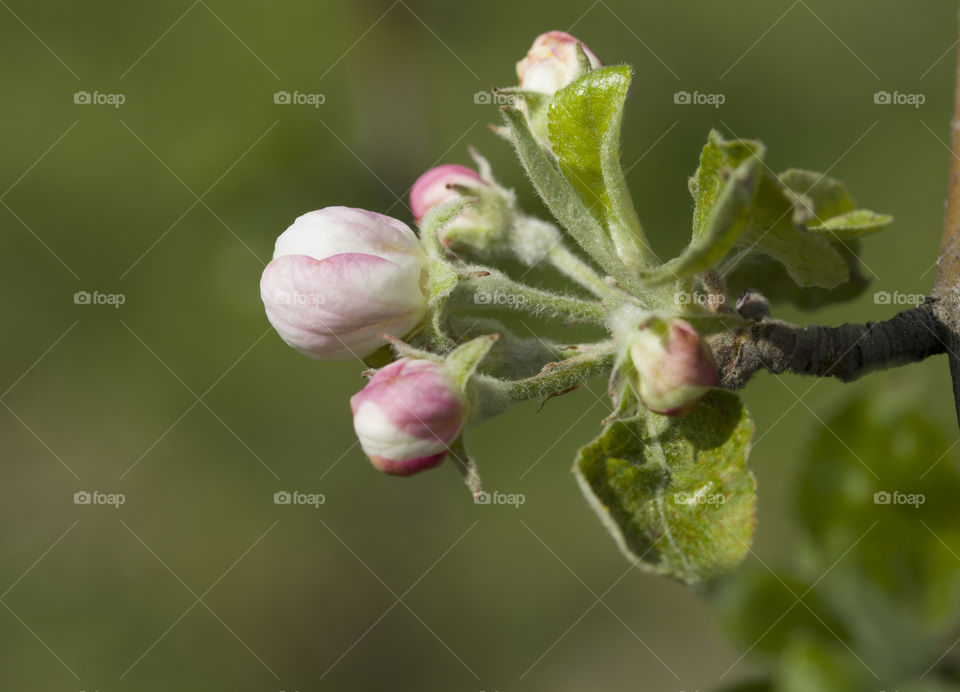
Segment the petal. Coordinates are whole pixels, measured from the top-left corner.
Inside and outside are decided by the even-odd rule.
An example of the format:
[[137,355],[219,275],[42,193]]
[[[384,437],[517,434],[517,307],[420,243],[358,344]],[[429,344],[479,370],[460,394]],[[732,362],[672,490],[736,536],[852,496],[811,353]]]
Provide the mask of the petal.
[[422,268],[411,269],[372,255],[358,254],[340,254],[319,261],[305,255],[286,255],[273,260],[264,271],[261,281],[261,292],[268,318],[282,338],[292,347],[312,357],[325,360],[346,360],[365,357],[383,345],[382,332],[403,338],[416,327],[426,314],[427,301],[420,287]]
[[457,191],[447,188],[448,184],[457,184],[467,186],[486,185],[485,181],[473,170],[462,165],[448,164],[430,169],[416,181],[410,192],[410,203],[413,214],[418,223],[429,210],[441,203],[458,195]]
[[404,265],[422,261],[425,255],[419,240],[414,232],[404,223],[391,217],[365,210],[339,206],[325,208],[302,215],[277,239],[273,258],[289,255],[305,255],[321,260],[340,254],[370,254]]

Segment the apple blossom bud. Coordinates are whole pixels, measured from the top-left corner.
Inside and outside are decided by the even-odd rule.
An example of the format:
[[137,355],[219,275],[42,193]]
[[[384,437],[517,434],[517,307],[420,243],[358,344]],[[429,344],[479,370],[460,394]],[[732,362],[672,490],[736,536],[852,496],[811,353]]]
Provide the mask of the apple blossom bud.
[[298,351],[318,360],[344,360],[367,357],[385,344],[382,334],[405,337],[421,323],[427,312],[426,280],[427,258],[418,238],[406,224],[390,217],[365,210],[345,207],[329,207],[301,215],[277,240],[273,259],[264,270],[261,280],[261,295],[269,320],[283,340]]
[[665,321],[654,318],[642,325],[629,344],[629,356],[639,380],[636,384],[637,393],[642,403],[652,411],[667,415],[682,415],[690,411],[696,403],[717,381],[718,373],[714,359],[707,345],[703,343],[695,329],[686,321],[679,319]]
[[459,434],[467,416],[467,402],[464,394],[444,363],[421,359],[402,358],[379,370],[362,390],[350,398],[355,430],[364,451],[375,468],[388,474],[408,476],[440,464]]
[[498,186],[488,182],[472,169],[459,165],[447,164],[430,169],[421,176],[410,190],[410,205],[417,223],[421,223],[425,215],[436,206],[464,195],[478,197],[478,203],[465,209],[461,214],[441,229],[439,238],[442,244],[455,252],[465,252],[486,257],[496,254],[497,247],[505,241],[509,225],[509,210],[512,203],[512,195]]
[[538,36],[527,54],[516,66],[520,87],[525,90],[552,94],[571,83],[581,75],[583,69],[577,51],[577,46],[579,42],[593,69],[602,66],[601,62],[591,50],[570,34],[560,31],[550,31]]

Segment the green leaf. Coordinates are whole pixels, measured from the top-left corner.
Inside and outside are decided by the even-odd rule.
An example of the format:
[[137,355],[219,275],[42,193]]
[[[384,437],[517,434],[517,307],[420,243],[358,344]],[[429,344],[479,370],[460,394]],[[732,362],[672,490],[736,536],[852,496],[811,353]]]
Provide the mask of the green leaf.
[[[788,644],[800,637],[810,640],[832,643],[837,635],[845,640],[849,638],[844,624],[823,599],[817,590],[811,590],[812,580],[808,581],[780,570],[775,572],[759,561],[755,561],[718,581],[710,596],[726,632],[737,649],[748,650],[754,659],[769,668],[775,668]],[[803,595],[802,603],[796,600]]]
[[694,199],[693,238],[697,239],[706,234],[719,199],[729,184],[732,173],[753,158],[763,160],[765,148],[760,142],[751,140],[739,140],[727,141],[714,129],[709,133],[707,142],[701,151],[699,167],[689,182],[689,187]]
[[949,454],[953,447],[940,429],[912,406],[923,394],[916,385],[911,396],[909,380],[891,380],[884,394],[853,398],[834,416],[825,417],[825,426],[811,446],[795,498],[809,536],[813,572],[821,572],[843,555],[820,586],[855,630],[858,648],[884,668],[879,672],[905,674],[930,664],[929,651],[954,625],[960,612],[960,530],[955,507],[960,493],[960,474]]
[[643,231],[630,198],[619,159],[620,131],[625,102],[631,79],[631,68],[627,66],[611,66],[593,70],[557,92],[549,106],[549,137],[561,170],[599,223],[607,230],[622,262],[632,269],[646,266],[650,260]]
[[794,205],[785,187],[775,178],[765,174],[760,182],[750,221],[738,239],[738,244],[749,251],[763,253],[783,264],[791,278],[801,287],[814,286],[830,289],[846,281],[849,277],[848,265],[843,256],[828,239],[808,231],[794,223]]
[[516,108],[504,107],[502,111],[513,136],[516,151],[532,183],[550,211],[558,221],[573,237],[583,249],[589,255],[609,274],[626,286],[636,286],[636,281],[620,260],[607,233],[568,180],[561,174],[556,165],[536,140],[523,113]]
[[843,182],[818,172],[800,169],[789,169],[779,175],[779,180],[788,191],[788,196],[796,203],[794,221],[799,224],[805,224],[812,220],[817,223],[822,223],[831,217],[851,211],[856,207],[854,201]]
[[782,692],[849,692],[881,689],[870,670],[837,641],[828,642],[799,638],[790,642],[782,653],[776,689]]
[[808,230],[821,233],[840,240],[846,240],[877,232],[894,220],[891,215],[878,214],[870,210],[858,209],[831,217],[819,224],[807,226]]
[[726,142],[715,132],[711,132],[710,137],[701,154],[700,165],[690,184],[695,200],[692,241],[683,253],[656,269],[641,273],[641,278],[649,284],[654,285],[689,277],[715,266],[733,247],[749,219],[758,183],[763,174],[762,167],[763,146],[758,143],[742,141]]
[[644,411],[635,418],[613,422],[592,442],[580,450],[573,469],[586,498],[627,557],[652,572],[668,575],[691,585],[734,567],[748,551],[755,528],[755,478],[745,465],[754,426],[737,395],[717,390],[710,392],[687,417],[666,418]]
[[834,247],[842,254],[848,266],[849,280],[832,289],[816,287],[800,287],[784,272],[781,263],[763,254],[752,252],[738,262],[735,268],[727,274],[728,291],[730,295],[736,295],[748,288],[759,291],[772,303],[789,303],[803,310],[814,310],[829,305],[852,300],[860,296],[870,284],[869,278],[865,276],[859,258],[859,241],[855,239],[842,243],[833,243]]

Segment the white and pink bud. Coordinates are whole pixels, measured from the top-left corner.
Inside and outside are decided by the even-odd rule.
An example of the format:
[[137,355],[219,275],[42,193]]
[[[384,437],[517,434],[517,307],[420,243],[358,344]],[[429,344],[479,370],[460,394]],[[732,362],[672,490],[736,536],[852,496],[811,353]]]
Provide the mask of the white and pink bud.
[[680,319],[662,320],[654,318],[643,324],[631,337],[628,354],[637,378],[634,384],[637,394],[644,406],[657,413],[668,415],[682,415],[689,412],[700,398],[717,382],[718,376],[717,366],[710,350],[690,324]]
[[584,70],[577,49],[579,43],[592,68],[602,67],[602,63],[588,47],[570,34],[562,31],[550,31],[538,36],[527,54],[516,66],[520,87],[525,90],[552,94],[571,83],[583,74]]
[[418,226],[430,210],[442,204],[461,197],[475,197],[478,201],[440,229],[439,238],[442,244],[455,252],[466,252],[488,256],[490,251],[503,242],[507,234],[509,222],[510,194],[498,186],[485,180],[475,171],[462,165],[446,164],[427,170],[415,183],[410,192],[410,205]]
[[354,427],[362,447],[375,468],[385,473],[402,476],[408,476],[441,464],[459,434],[467,417],[468,405],[463,391],[444,363],[427,360],[402,358],[377,371],[365,387],[351,398]]
[[384,345],[383,334],[404,338],[416,329],[427,313],[427,257],[416,234],[402,221],[366,210],[344,207],[327,207],[301,216],[277,239],[273,259],[264,270],[261,280],[261,295],[268,319],[285,342],[300,352],[318,360],[346,360],[366,357]]

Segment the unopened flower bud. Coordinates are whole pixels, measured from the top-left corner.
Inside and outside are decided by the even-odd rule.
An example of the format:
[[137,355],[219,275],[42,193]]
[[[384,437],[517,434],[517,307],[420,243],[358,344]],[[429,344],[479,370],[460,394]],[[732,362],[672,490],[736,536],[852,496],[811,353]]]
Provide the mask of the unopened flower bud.
[[516,66],[520,87],[525,90],[552,94],[574,81],[582,74],[583,70],[577,51],[577,46],[579,42],[593,69],[602,66],[601,62],[591,50],[570,34],[560,31],[550,31],[537,37],[528,53]]
[[362,390],[350,398],[355,430],[364,451],[376,469],[393,475],[408,476],[440,464],[463,427],[467,414],[466,397],[445,364],[427,360],[402,358],[379,370]]
[[261,295],[269,320],[283,340],[298,351],[319,360],[344,360],[367,357],[383,345],[382,333],[404,338],[419,326],[427,311],[426,281],[427,258],[418,238],[406,224],[391,217],[364,210],[345,207],[329,207],[300,216],[277,240],[273,259],[264,270],[261,280]]
[[440,242],[455,252],[465,252],[486,257],[497,254],[497,250],[506,238],[509,226],[510,193],[496,185],[489,183],[473,170],[461,165],[447,164],[430,169],[417,180],[410,192],[410,205],[417,223],[434,207],[462,196],[477,197],[478,203],[467,208],[457,217],[440,230]]
[[679,319],[665,321],[654,318],[640,327],[639,331],[632,336],[629,346],[629,357],[637,376],[636,391],[642,403],[652,411],[667,415],[682,415],[690,411],[696,403],[718,380],[718,372],[714,359],[707,345],[703,343],[695,329],[686,321]]

